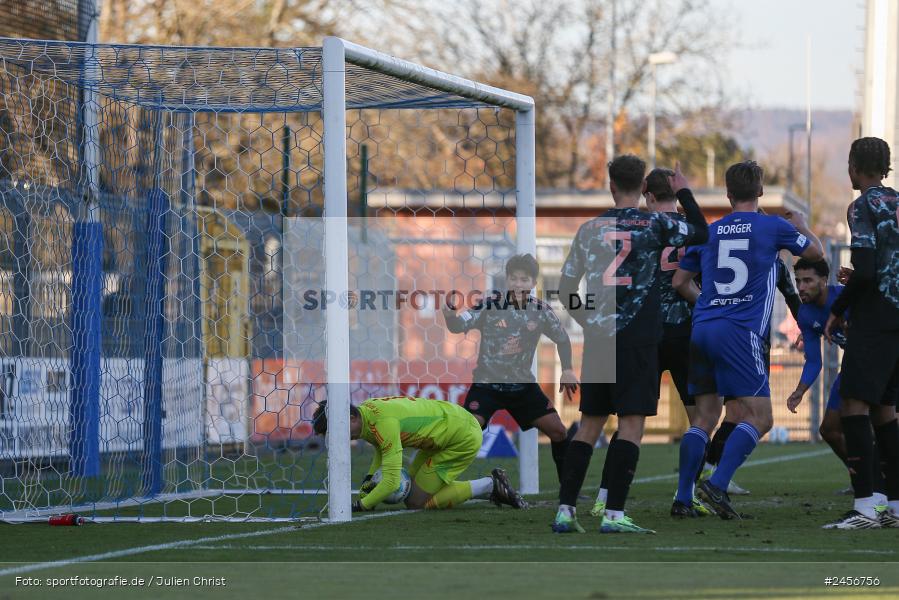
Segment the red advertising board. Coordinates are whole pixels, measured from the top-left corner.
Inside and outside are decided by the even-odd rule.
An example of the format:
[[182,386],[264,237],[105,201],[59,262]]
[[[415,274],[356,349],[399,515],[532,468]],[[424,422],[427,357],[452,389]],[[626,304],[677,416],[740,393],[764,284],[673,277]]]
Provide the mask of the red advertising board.
[[[324,364],[320,361],[290,361],[282,359],[259,359],[251,363],[251,390],[249,406],[250,440],[255,443],[286,443],[302,440],[312,435],[311,419],[318,402],[326,398],[326,381]],[[357,404],[368,398],[398,394],[463,403],[470,379],[472,366],[466,361],[406,361],[391,363],[382,360],[372,361],[359,360],[351,363],[351,400]],[[505,410],[494,415],[492,423],[502,425],[511,433],[519,428]]]

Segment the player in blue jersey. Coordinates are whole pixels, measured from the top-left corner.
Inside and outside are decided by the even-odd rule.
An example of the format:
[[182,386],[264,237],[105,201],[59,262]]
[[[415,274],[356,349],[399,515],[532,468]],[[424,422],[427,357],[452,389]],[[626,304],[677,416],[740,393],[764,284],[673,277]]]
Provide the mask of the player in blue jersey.
[[[822,357],[821,340],[831,307],[842,291],[843,285],[827,285],[830,270],[826,260],[814,261],[800,259],[794,266],[795,277],[802,302],[797,319],[797,323],[801,331],[805,361],[799,382],[787,400],[788,409],[795,413],[805,394],[815,381],[822,370]],[[839,419],[840,401],[838,376],[831,387],[825,411],[819,431],[821,436],[843,463],[846,457],[845,446]],[[834,341],[841,347],[845,347],[845,335],[841,330],[834,335]]]
[[[733,402],[726,402],[724,418],[707,445],[705,463],[701,472],[697,476],[705,479],[710,478],[720,461],[724,447],[729,436],[744,418],[740,404]],[[794,319],[798,318],[798,311],[801,304],[800,298],[790,278],[790,273],[782,259],[778,257],[776,262],[778,271],[776,287],[783,296],[787,306]],[[765,342],[764,353],[766,368],[770,369],[770,341],[771,329],[769,323],[769,330],[763,338]],[[731,479],[727,491],[729,495],[746,495],[750,493]],[[684,506],[675,503],[672,508],[673,516],[684,516]],[[692,418],[691,411],[687,410],[688,417]],[[763,210],[759,209],[759,214],[765,214]],[[693,293],[698,297],[698,289]]]
[[672,284],[686,297],[690,297],[692,280],[701,272],[703,285],[694,307],[691,346],[690,392],[696,397],[696,409],[691,426],[681,440],[678,490],[675,503],[689,508],[692,501],[695,475],[701,465],[709,435],[717,424],[722,410],[721,397],[740,404],[744,418],[727,439],[718,468],[713,475],[698,486],[700,494],[722,518],[740,518],[732,507],[726,491],[733,474],[754,449],[758,441],[772,426],[771,402],[764,344],[769,329],[777,278],[776,258],[781,249],[814,260],[823,258],[823,247],[798,213],[788,215],[790,220],[758,213],[758,199],[763,192],[761,167],[752,160],[730,166],[726,173],[727,193],[733,212],[709,226],[709,242],[702,246],[691,248],[680,262]]
[[[802,303],[797,320],[802,336],[805,362],[797,387],[787,400],[788,409],[795,413],[805,394],[817,378],[822,368],[821,340],[832,306],[842,292],[843,285],[827,285],[830,269],[826,261],[809,261],[801,258],[794,266],[795,277]],[[840,407],[841,403],[839,391],[840,377],[837,375],[831,387],[819,431],[821,436],[841,461],[846,464],[845,442],[840,421]],[[874,466],[874,485],[878,506],[886,505],[887,500],[883,492],[883,479],[878,462]],[[841,348],[845,347],[846,338],[842,329],[837,329],[832,336],[833,342]]]
[[[615,207],[581,225],[575,237],[560,278],[560,295],[563,305],[584,328],[584,345],[580,407],[582,415],[580,427],[569,445],[564,461],[559,508],[551,528],[558,533],[583,532],[576,518],[576,502],[586,474],[595,444],[610,414],[618,415],[618,437],[610,444],[606,458],[608,469],[608,495],[600,529],[602,533],[653,533],[633,523],[624,513],[625,503],[637,466],[646,416],[656,415],[658,400],[658,348],[663,321],[658,281],[661,257],[665,248],[704,242],[708,235],[708,226],[679,168],[670,181],[684,212],[686,223],[659,212],[649,213],[638,208],[645,185],[645,163],[636,156],[624,155],[616,158],[609,164],[609,180]],[[606,364],[614,364],[614,382],[603,382],[595,376]],[[579,297],[578,290],[581,279],[585,279],[586,298]]]
[[[853,188],[862,193],[850,206],[847,216],[851,234],[851,259],[854,270],[838,300],[833,303],[824,334],[832,340],[843,323],[843,314],[850,309],[841,374],[841,421],[854,495],[853,509],[824,528],[843,529],[863,529],[883,527],[899,527],[899,430],[895,409],[899,394],[899,193],[881,182],[890,172],[890,149],[886,142],[878,138],[869,137],[854,140],[849,153],[848,172]],[[874,492],[875,436],[888,500],[888,509],[878,514]]]
[[[744,417],[738,403],[732,402],[725,402],[725,416],[708,445],[706,456],[706,462],[700,475],[706,479],[710,477],[719,463],[727,440],[729,436]],[[798,313],[801,302],[800,298],[790,278],[790,271],[779,256],[776,262],[778,271],[776,287],[782,295],[789,310],[794,319],[798,319]],[[764,336],[765,345],[764,352],[766,367],[770,371],[771,328],[769,323],[768,333]],[[746,495],[750,492],[743,488],[731,479],[727,491],[729,495]],[[760,214],[766,214],[760,209]]]
[[[821,340],[831,307],[842,291],[843,285],[827,285],[830,269],[826,261],[810,261],[801,258],[794,266],[794,272],[802,303],[797,320],[801,332],[805,361],[799,382],[787,400],[788,409],[795,413],[805,394],[817,378],[822,368],[822,357]],[[845,442],[840,421],[839,375],[831,386],[819,430],[821,437],[831,448],[836,456],[845,464],[846,458]],[[841,330],[834,335],[834,340],[841,348],[845,346],[845,333]]]

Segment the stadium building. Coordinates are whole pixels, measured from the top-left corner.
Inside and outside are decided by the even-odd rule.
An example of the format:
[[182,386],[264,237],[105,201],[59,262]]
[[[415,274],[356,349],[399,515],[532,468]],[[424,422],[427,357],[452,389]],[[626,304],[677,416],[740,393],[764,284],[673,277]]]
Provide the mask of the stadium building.
[[[867,0],[864,51],[864,69],[862,90],[861,135],[883,138],[894,150],[899,140],[899,113],[897,113],[897,99],[899,99],[899,0]],[[885,182],[895,188],[897,184],[896,172],[899,167],[899,159],[894,151],[892,158],[893,170]]]
[[[578,227],[584,222],[613,207],[612,195],[606,190],[581,191],[565,190],[543,190],[537,192],[537,249],[541,270],[537,291],[557,289],[561,268]],[[508,197],[502,194],[465,196],[449,191],[390,190],[368,193],[368,204],[375,215],[411,222],[421,210],[432,210],[447,217],[457,213],[492,220],[505,211],[511,216]],[[789,349],[792,335],[784,335],[796,328],[779,294],[774,307],[774,343],[772,371],[772,393],[786,397],[794,385],[802,365],[801,354]],[[420,351],[428,347],[439,348],[446,354],[456,353],[462,369],[469,368],[476,358],[477,347],[473,344],[458,344],[455,336],[447,332],[440,316],[435,311],[430,322],[418,317],[417,327],[405,326],[404,348]],[[557,384],[561,370],[553,343],[544,337],[538,350],[538,379],[548,397],[555,399],[556,407],[567,424],[578,419],[577,404],[565,402]],[[678,437],[687,428],[686,415],[667,373],[663,385],[659,415],[647,421],[647,433],[667,440]],[[759,206],[771,214],[782,214],[788,211],[808,212],[805,200],[788,190],[778,187],[766,187]],[[725,188],[705,188],[695,190],[696,199],[710,223],[731,212]],[[809,440],[810,429],[805,420],[780,407],[776,420],[791,429],[791,440]],[[557,303],[553,306],[572,338],[576,372],[580,372],[581,330]],[[489,266],[493,280],[481,283],[492,288],[502,285],[502,263]],[[443,382],[439,386],[448,399],[463,395],[466,387]],[[497,419],[509,428],[517,429],[512,418],[503,419],[503,413]],[[423,267],[425,272],[441,271],[438,264]],[[451,231],[444,231],[439,237],[453,236]]]

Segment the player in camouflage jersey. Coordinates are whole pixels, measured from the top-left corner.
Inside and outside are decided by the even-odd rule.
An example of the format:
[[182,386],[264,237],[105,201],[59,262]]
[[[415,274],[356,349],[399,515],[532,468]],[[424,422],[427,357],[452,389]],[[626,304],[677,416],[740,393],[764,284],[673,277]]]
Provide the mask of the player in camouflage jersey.
[[[658,348],[658,375],[660,383],[664,372],[668,371],[690,418],[695,406],[694,398],[688,392],[689,347],[691,326],[692,304],[675,290],[670,283],[686,247],[677,248],[672,246],[663,249],[661,256],[659,279],[663,329],[662,338]],[[649,212],[662,212],[679,222],[686,222],[685,217],[677,211],[677,200],[669,180],[676,172],[666,168],[655,168],[647,175],[644,197]],[[598,516],[604,514],[608,495],[609,469],[604,465],[599,491],[591,515]],[[711,512],[696,497],[693,507],[703,515]],[[617,439],[617,431],[612,435],[612,443]]]
[[507,410],[523,430],[535,427],[550,439],[552,455],[560,478],[568,443],[567,432],[552,402],[537,383],[531,370],[534,354],[541,336],[545,335],[556,344],[562,368],[560,388],[570,398],[577,389],[578,380],[572,368],[572,352],[569,337],[550,305],[529,294],[536,284],[540,266],[530,253],[511,257],[506,263],[506,293],[497,293],[478,306],[457,314],[452,308],[444,307],[443,312],[449,331],[453,333],[467,332],[476,329],[481,333],[477,364],[464,405],[477,419],[482,428],[486,427],[494,413],[499,410]]
[[[709,234],[706,222],[679,169],[670,182],[684,210],[687,222],[678,221],[663,213],[648,213],[638,208],[645,185],[645,163],[636,156],[623,155],[609,163],[609,180],[615,207],[582,225],[576,235],[562,271],[560,294],[563,304],[584,328],[583,380],[594,375],[611,358],[604,350],[614,343],[615,383],[582,382],[580,408],[582,415],[580,428],[571,443],[565,459],[559,509],[552,527],[558,533],[583,532],[577,521],[575,504],[586,474],[594,446],[609,415],[618,415],[618,436],[610,445],[606,458],[608,485],[608,495],[600,532],[652,533],[634,524],[624,513],[626,498],[636,470],[646,416],[656,415],[658,399],[658,345],[662,328],[662,314],[659,284],[660,262],[664,248],[704,242]],[[577,293],[581,278],[586,279],[587,298],[581,299]]]
[[[853,508],[841,519],[824,527],[838,529],[862,529],[882,527],[899,527],[899,432],[895,409],[899,394],[899,193],[881,183],[890,171],[890,149],[886,142],[877,138],[858,138],[850,148],[848,172],[853,188],[862,193],[850,206],[847,217],[851,233],[851,261],[854,269],[842,293],[832,306],[824,332],[829,341],[843,324],[842,315],[850,309],[851,318],[846,329],[846,344],[841,373],[841,421],[855,499]],[[889,508],[880,514],[875,510],[876,500],[873,487],[874,441],[871,430],[873,424]]]
[[[662,256],[660,277],[663,318],[664,322],[662,340],[659,346],[659,379],[667,370],[684,405],[688,418],[692,418],[695,407],[695,399],[688,389],[689,353],[692,313],[692,304],[673,288],[672,281],[680,260],[686,252],[686,247],[678,248],[671,247],[664,250]],[[684,217],[676,209],[676,199],[668,178],[674,175],[674,171],[667,169],[654,169],[647,177],[646,203],[649,210],[663,212],[675,219],[685,221]],[[712,511],[694,496],[692,506],[696,515],[709,515]]]
[[[678,248],[671,246],[663,250],[660,263],[660,287],[663,328],[662,340],[659,346],[659,378],[668,370],[688,413],[692,412],[695,403],[687,388],[689,361],[689,341],[691,328],[692,306],[689,301],[679,294],[672,286],[672,278],[687,247]],[[662,212],[679,222],[686,222],[685,217],[677,211],[675,195],[669,180],[676,173],[672,170],[657,168],[650,172],[646,179],[646,190],[645,197],[647,208],[653,212]]]

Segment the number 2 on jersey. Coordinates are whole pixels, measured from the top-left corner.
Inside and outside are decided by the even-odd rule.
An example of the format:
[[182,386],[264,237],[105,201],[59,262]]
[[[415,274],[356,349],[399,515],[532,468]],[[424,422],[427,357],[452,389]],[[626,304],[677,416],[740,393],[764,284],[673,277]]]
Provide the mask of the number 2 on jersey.
[[629,254],[632,248],[631,231],[606,231],[603,236],[603,242],[614,247],[616,240],[621,242],[620,249],[616,252],[616,256],[603,273],[603,284],[608,286],[631,285],[632,281],[632,277],[628,276],[616,276],[617,269],[624,261]]

